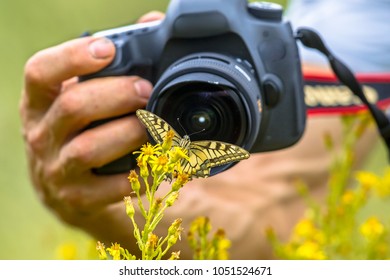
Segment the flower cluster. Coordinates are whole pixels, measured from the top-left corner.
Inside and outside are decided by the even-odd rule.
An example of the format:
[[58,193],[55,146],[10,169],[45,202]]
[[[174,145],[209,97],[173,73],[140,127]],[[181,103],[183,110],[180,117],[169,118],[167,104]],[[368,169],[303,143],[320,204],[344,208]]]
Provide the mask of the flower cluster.
[[[295,226],[289,240],[285,243],[279,241],[273,230],[269,229],[267,233],[274,249],[275,255],[284,259],[390,259],[390,232],[389,221],[386,223],[380,220],[381,212],[367,214],[366,206],[373,200],[390,198],[390,169],[385,170],[384,176],[378,176],[368,172],[358,172],[355,177],[356,185],[352,188],[348,187],[353,176],[352,167],[354,160],[353,147],[359,137],[369,123],[369,119],[362,116],[355,124],[351,118],[344,119],[345,134],[342,152],[337,154],[330,171],[330,177],[325,205],[318,203],[310,196],[306,187],[302,182],[298,183],[299,192],[309,204],[304,216]],[[331,153],[333,146],[331,139],[327,137],[326,144]]]
[[193,260],[228,260],[229,255],[227,250],[231,247],[231,242],[226,238],[224,230],[218,229],[214,234],[210,240],[208,235],[211,231],[211,225],[209,219],[206,217],[200,217],[192,222],[187,238],[189,242],[190,246],[194,253]]
[[[182,228],[182,220],[178,218],[174,220],[168,229],[166,237],[159,237],[153,232],[163,217],[165,210],[173,205],[178,199],[180,190],[192,177],[188,174],[184,173],[181,166],[183,161],[189,160],[186,150],[180,147],[172,145],[172,140],[175,135],[173,131],[169,131],[163,142],[155,145],[147,143],[138,151],[134,153],[139,155],[137,158],[137,164],[139,168],[139,173],[132,169],[128,177],[134,195],[125,197],[124,200],[127,216],[131,219],[134,229],[133,233],[140,251],[142,260],[159,260],[163,258],[181,238]],[[196,259],[227,259],[228,255],[227,250],[230,246],[230,241],[226,239],[225,235],[223,230],[218,230],[212,239],[208,241],[207,236],[211,228],[209,220],[203,217],[196,220],[189,231],[188,238],[190,245],[194,250]],[[103,243],[98,242],[96,247],[100,259],[106,259],[111,258],[115,260],[134,260],[138,258],[122,247],[117,243],[112,244],[108,249]],[[156,197],[158,188],[164,180],[169,181],[171,186],[167,193],[162,197]],[[137,200],[138,209],[145,221],[142,231],[135,220],[136,209],[133,200]],[[174,260],[179,259],[180,255],[180,251],[171,253],[169,259]],[[142,196],[146,197],[147,203],[143,202]]]
[[[184,160],[188,160],[187,151],[179,147],[172,145],[173,132],[169,132],[163,143],[154,145],[147,143],[138,151],[133,153],[140,155],[137,158],[137,164],[139,168],[138,174],[135,170],[130,171],[128,178],[135,197],[128,196],[124,198],[127,216],[131,219],[134,229],[133,234],[135,238],[142,255],[140,259],[147,260],[159,260],[163,258],[171,248],[181,238],[182,226],[181,228],[182,221],[179,217],[171,224],[165,237],[158,237],[154,232],[157,226],[164,216],[164,211],[169,207],[171,207],[178,198],[180,189],[191,179],[189,175],[182,172],[181,163]],[[116,243],[107,249],[100,241],[97,245],[98,254],[101,259],[108,259],[107,252],[114,259],[136,259],[135,255],[131,254]],[[156,193],[160,185],[165,180],[171,181],[171,187],[163,197],[156,197]],[[137,199],[137,204],[140,212],[145,221],[142,231],[135,220],[136,209],[133,200]],[[179,259],[179,252],[173,252],[169,259]],[[143,203],[142,195],[146,195],[147,203]]]

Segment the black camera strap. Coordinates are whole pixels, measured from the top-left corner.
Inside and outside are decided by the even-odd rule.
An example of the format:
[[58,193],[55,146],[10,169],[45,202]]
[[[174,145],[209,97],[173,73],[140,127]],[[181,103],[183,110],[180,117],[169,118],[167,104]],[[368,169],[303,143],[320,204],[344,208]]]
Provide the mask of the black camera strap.
[[306,28],[300,28],[297,32],[296,36],[306,47],[318,50],[319,51],[326,56],[334,73],[341,83],[350,89],[353,94],[357,96],[368,109],[375,121],[382,137],[387,147],[389,162],[390,160],[390,122],[385,113],[374,104],[369,102],[364,93],[362,87],[350,69],[340,60],[333,55],[319,35],[314,30]]

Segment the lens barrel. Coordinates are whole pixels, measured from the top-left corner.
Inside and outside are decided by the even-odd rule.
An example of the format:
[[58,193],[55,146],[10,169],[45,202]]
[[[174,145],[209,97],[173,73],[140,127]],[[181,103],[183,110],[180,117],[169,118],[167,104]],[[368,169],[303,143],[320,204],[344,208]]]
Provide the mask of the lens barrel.
[[[180,135],[189,135],[191,141],[206,140],[215,140],[234,144],[244,148],[250,150],[256,139],[259,131],[261,119],[261,109],[258,104],[262,104],[260,91],[252,69],[249,64],[240,60],[219,54],[211,53],[193,54],[178,61],[168,68],[160,78],[155,87],[146,109],[166,120]],[[212,168],[211,175],[215,174],[229,168],[232,164]]]

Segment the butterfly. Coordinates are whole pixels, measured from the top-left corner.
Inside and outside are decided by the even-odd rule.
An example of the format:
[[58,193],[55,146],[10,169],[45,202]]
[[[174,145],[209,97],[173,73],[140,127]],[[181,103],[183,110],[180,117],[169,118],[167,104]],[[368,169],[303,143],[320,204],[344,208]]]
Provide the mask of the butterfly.
[[156,115],[146,110],[138,109],[136,112],[137,117],[145,126],[154,140],[158,143],[162,144],[169,130],[174,132],[174,136],[172,140],[172,145],[180,147],[186,150],[189,160],[184,159],[181,163],[183,172],[193,177],[200,177],[205,178],[209,176],[211,168],[233,162],[249,158],[250,153],[244,149],[238,146],[224,142],[203,140],[204,141],[195,141],[191,142],[189,136],[185,135],[182,137],[164,120]]

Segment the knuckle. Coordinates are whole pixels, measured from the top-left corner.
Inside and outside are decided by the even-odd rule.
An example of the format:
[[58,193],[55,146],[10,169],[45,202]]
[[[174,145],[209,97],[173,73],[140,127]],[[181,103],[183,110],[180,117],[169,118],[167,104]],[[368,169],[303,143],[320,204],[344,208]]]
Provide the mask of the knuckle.
[[50,162],[52,163],[46,165],[45,168],[44,172],[45,176],[44,176],[46,181],[49,182],[56,184],[62,181],[65,176],[66,176],[65,171],[62,165],[57,161],[53,162]]
[[39,127],[35,127],[34,129],[29,130],[26,134],[26,142],[31,151],[35,154],[40,155],[41,155],[44,150],[46,146],[47,136],[47,134],[44,129],[43,129]]
[[68,117],[73,116],[73,117],[77,116],[80,111],[82,107],[80,103],[80,99],[76,92],[67,92],[60,96],[58,103],[58,111],[60,115],[64,117]]
[[[116,88],[121,92],[126,93],[135,94],[136,90],[135,85],[136,80],[138,80],[135,77],[131,76],[132,77],[121,77],[115,80],[116,84]],[[135,97],[138,97],[136,94]],[[129,97],[128,100],[131,100]]]
[[84,140],[81,138],[77,138],[72,141],[70,145],[66,150],[64,155],[67,168],[79,168],[84,165],[88,165],[91,159],[91,156],[93,147],[91,142],[89,141]]
[[25,77],[26,83],[30,84],[34,84],[41,83],[45,80],[45,76],[43,70],[41,66],[41,52],[38,52],[29,59],[28,60],[25,65],[24,70]]

